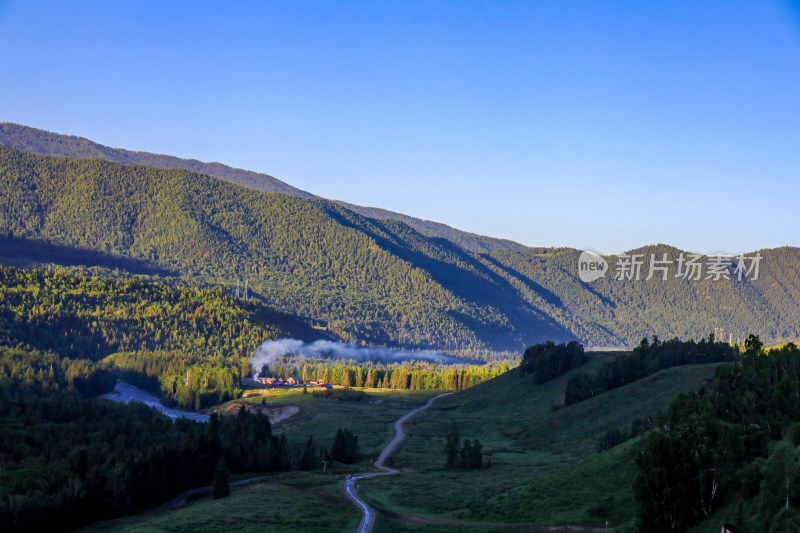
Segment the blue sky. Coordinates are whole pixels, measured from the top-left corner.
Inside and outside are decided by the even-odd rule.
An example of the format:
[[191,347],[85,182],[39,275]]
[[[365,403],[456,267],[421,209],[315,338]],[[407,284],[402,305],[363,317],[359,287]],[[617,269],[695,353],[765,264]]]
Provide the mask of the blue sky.
[[83,136],[107,145],[220,162],[266,173],[321,196],[390,209],[535,246],[568,246],[615,252],[659,241],[700,252],[738,252],[800,243],[800,6],[787,1],[543,2],[132,2],[49,2],[0,0],[0,120]]

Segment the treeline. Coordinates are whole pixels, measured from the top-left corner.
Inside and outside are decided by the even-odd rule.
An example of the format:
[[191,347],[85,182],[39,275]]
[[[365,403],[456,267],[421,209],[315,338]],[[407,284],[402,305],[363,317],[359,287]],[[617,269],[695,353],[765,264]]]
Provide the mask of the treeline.
[[651,343],[646,337],[632,352],[619,354],[615,359],[602,365],[593,376],[583,373],[570,377],[565,388],[565,404],[570,405],[623,386],[653,374],[661,370],[681,365],[715,363],[734,360],[738,352],[737,348],[723,342],[716,342],[713,335],[696,343],[694,340],[682,341],[676,338],[661,343],[655,335]]
[[110,400],[86,397],[79,392],[102,392],[113,386],[113,378],[98,363],[62,361],[53,355],[0,347],[0,495],[0,530],[7,532],[38,531],[68,531],[95,521],[121,515],[164,502],[185,490],[210,483],[215,469],[222,458],[233,473],[260,472],[316,468],[324,451],[310,439],[304,446],[292,444],[283,436],[273,435],[267,416],[242,410],[233,416],[212,416],[208,425],[180,418],[173,422],[156,410],[140,403],[120,404]]
[[663,415],[662,413],[655,413],[644,417],[638,417],[633,420],[629,429],[622,428],[618,426],[612,426],[605,430],[597,440],[596,449],[598,453],[608,450],[628,440],[636,437],[655,427]]
[[[174,350],[165,350],[114,353],[102,361],[106,368],[115,370],[120,378],[160,396],[168,404],[196,410],[240,397],[242,393],[241,379],[254,373],[248,358],[212,356],[201,357]],[[283,377],[298,376],[307,381],[317,381],[345,387],[388,388],[400,390],[461,390],[476,385],[508,371],[507,363],[494,363],[478,367],[466,365],[455,366],[427,363],[405,363],[365,365],[324,362],[306,362],[301,367],[283,362],[259,370],[264,375],[274,375]]]
[[16,348],[0,346],[0,389],[10,389],[20,387],[32,392],[79,392],[85,395],[94,396],[112,391],[116,382],[115,372],[106,364],[99,364],[91,361],[63,358],[52,352],[31,352]]
[[179,350],[191,355],[249,358],[257,346],[265,340],[285,335],[280,329],[267,321],[268,309],[258,304],[243,304],[217,289],[179,288],[135,278],[124,279],[92,276],[65,269],[20,269],[0,266],[0,344],[54,351],[66,357],[98,360],[112,353],[131,350]]
[[[649,435],[637,459],[639,474],[635,484],[635,494],[639,507],[638,515],[639,531],[685,531],[710,517],[737,525],[741,531],[796,531],[800,521],[800,351],[793,343],[765,354],[759,339],[751,335],[745,343],[745,353],[737,362],[719,366],[713,379],[698,393],[681,395],[671,405],[667,416],[659,425],[659,429]],[[723,517],[717,512],[723,505],[727,510]]]
[[566,344],[554,344],[551,340],[528,347],[523,354],[520,366],[520,371],[523,376],[532,374],[536,384],[541,384],[560,376],[573,369],[582,366],[586,360],[583,346],[574,340]]
[[157,351],[126,352],[113,354],[102,361],[109,367],[116,370],[120,378],[160,396],[168,404],[196,410],[221,403],[241,396],[240,378],[251,375],[250,361],[244,357],[199,356],[191,355],[181,351]]
[[508,371],[509,366],[507,362],[493,363],[480,366],[470,365],[452,365],[426,362],[382,363],[318,360],[294,362],[289,358],[280,360],[266,368],[258,369],[262,375],[272,375],[283,377],[297,376],[307,381],[316,381],[346,387],[387,388],[402,390],[463,390],[493,378]]

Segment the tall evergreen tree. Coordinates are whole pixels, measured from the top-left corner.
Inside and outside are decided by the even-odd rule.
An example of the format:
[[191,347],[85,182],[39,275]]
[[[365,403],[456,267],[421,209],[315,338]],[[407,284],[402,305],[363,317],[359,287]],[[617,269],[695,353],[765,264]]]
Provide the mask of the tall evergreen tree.
[[213,491],[213,498],[216,499],[227,497],[230,495],[230,474],[224,458],[221,457],[215,469],[212,483]]
[[455,423],[452,423],[446,439],[444,450],[443,450],[446,456],[446,460],[445,467],[448,469],[454,469],[458,466],[459,438],[458,431]]

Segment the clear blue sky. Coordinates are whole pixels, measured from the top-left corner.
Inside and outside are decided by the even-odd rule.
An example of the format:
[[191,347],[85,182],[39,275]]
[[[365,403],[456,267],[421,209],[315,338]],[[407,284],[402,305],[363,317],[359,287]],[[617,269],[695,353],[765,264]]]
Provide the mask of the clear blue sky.
[[800,6],[787,1],[541,2],[413,2],[146,2],[142,1],[54,2],[0,0],[0,119],[86,137],[107,145],[220,162],[266,173],[321,196],[386,208],[531,245],[564,245],[613,252],[661,241],[691,250],[737,252],[800,242]]

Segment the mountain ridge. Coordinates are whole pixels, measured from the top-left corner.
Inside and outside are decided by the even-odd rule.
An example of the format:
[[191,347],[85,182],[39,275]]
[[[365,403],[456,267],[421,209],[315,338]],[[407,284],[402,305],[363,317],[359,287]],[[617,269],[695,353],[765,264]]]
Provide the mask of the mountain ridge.
[[[366,340],[374,344],[396,344],[414,348],[454,349],[492,345],[519,348],[527,338],[548,330],[547,337],[565,338],[568,334],[531,303],[519,299],[512,287],[489,271],[477,259],[448,241],[435,242],[398,221],[366,219],[324,198],[307,199],[279,193],[262,193],[189,171],[113,163],[102,160],[41,156],[0,146],[0,195],[7,200],[0,210],[0,230],[15,237],[98,251],[107,255],[137,260],[197,282],[230,287],[239,278],[249,277],[251,291],[282,312],[302,316],[346,340]],[[506,303],[507,311],[500,311],[489,299]]]
[[[279,192],[303,198],[317,198],[318,196],[290,185],[269,175],[232,167],[216,162],[203,162],[196,159],[186,159],[167,155],[109,147],[83,137],[57,133],[14,123],[0,122],[0,144],[15,149],[40,155],[51,155],[89,159],[100,159],[123,164],[140,164],[162,169],[179,168],[208,175],[249,188],[265,192]],[[509,240],[494,238],[463,231],[439,222],[429,221],[379,208],[361,206],[338,200],[333,200],[341,205],[368,218],[378,219],[389,218],[402,221],[426,236],[445,238],[472,252],[485,253],[500,248],[526,249],[526,246]]]
[[[47,249],[71,262],[80,255],[73,248],[93,251],[101,265],[110,260],[148,271],[173,272],[178,277],[213,286],[232,287],[237,279],[249,279],[252,292],[279,311],[295,315],[345,340],[420,349],[463,350],[517,350],[536,341],[578,339],[591,346],[634,346],[645,336],[700,338],[719,328],[734,341],[754,332],[772,344],[800,337],[800,248],[762,249],[763,265],[759,280],[690,281],[684,278],[616,280],[613,271],[592,283],[582,283],[577,276],[578,249],[497,248],[488,253],[475,253],[441,237],[428,237],[400,220],[367,218],[331,200],[266,193],[186,170],[111,163],[104,160],[43,156],[3,147],[0,152],[0,233],[49,245],[30,244],[32,257],[47,257]],[[681,250],[667,245],[649,245],[632,250],[638,253],[675,254]],[[612,270],[617,256],[606,256]]]

